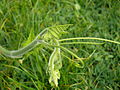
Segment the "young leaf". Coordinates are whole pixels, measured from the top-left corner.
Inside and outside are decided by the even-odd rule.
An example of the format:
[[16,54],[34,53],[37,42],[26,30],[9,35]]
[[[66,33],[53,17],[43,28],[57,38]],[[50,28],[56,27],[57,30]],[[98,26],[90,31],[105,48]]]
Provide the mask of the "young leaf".
[[[60,70],[62,66],[62,62],[60,52],[60,48],[55,47],[53,52],[50,57],[48,65],[48,71],[50,76],[49,81],[49,82],[51,85],[52,86],[56,86],[57,88],[58,84],[58,79],[60,79],[60,75],[59,68]],[[59,45],[59,44],[56,40],[57,45]]]
[[58,39],[62,36],[61,35],[65,33],[69,26],[71,26],[71,24],[66,24],[64,25],[59,25],[47,28],[43,35],[42,34],[42,38],[46,41],[50,40],[54,38],[54,39]]

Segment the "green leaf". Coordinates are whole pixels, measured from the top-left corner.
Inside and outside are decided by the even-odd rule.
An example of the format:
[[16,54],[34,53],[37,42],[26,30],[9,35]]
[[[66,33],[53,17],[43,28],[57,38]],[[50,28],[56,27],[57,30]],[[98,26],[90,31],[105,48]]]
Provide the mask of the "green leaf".
[[60,25],[54,26],[47,28],[45,32],[42,36],[42,37],[45,41],[52,40],[54,38],[55,39],[59,39],[63,33],[64,34],[65,34],[67,29],[69,29],[67,28],[73,24],[66,24],[64,25]]
[[32,42],[35,37],[34,33],[34,29],[31,29],[29,36],[27,39],[28,40],[23,43],[22,42],[22,46],[26,46],[30,43]]
[[[58,79],[60,79],[60,75],[59,68],[60,70],[62,66],[62,62],[60,52],[60,48],[57,48],[55,47],[53,52],[50,57],[48,65],[48,71],[50,76],[49,81],[49,82],[51,85],[52,86],[56,86],[57,88],[58,84]],[[58,41],[56,41],[55,44],[59,45]]]

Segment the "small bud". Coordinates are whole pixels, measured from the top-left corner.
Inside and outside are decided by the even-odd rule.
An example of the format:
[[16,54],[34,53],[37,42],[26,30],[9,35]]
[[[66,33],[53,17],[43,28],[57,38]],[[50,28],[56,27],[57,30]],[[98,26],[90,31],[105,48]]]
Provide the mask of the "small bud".
[[21,60],[17,61],[21,64],[23,63],[23,60]]
[[75,4],[75,8],[76,10],[80,10],[80,5],[79,4]]
[[17,61],[21,64],[23,64],[23,62],[24,58]]

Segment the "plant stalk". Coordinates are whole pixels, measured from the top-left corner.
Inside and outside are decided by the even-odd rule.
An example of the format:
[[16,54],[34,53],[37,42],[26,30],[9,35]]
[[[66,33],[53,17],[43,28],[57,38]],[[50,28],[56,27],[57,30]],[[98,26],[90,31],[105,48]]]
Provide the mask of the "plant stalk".
[[63,41],[76,40],[86,39],[91,40],[97,40],[109,42],[117,44],[120,44],[120,42],[110,40],[101,38],[89,37],[77,37],[75,38],[71,38],[61,39],[59,40],[60,42]]
[[45,28],[41,33],[40,32],[38,36],[36,36],[36,37],[31,43],[24,47],[20,49],[16,50],[14,50],[10,51],[6,49],[1,46],[0,47],[0,54],[2,54],[8,57],[13,58],[20,58],[26,53],[33,49],[35,47],[43,42],[43,40],[41,40],[42,33],[43,35],[46,30]]

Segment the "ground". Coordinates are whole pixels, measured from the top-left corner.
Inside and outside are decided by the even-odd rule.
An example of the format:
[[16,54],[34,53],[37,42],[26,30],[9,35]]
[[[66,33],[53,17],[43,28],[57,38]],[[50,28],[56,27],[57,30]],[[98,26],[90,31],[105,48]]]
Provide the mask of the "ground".
[[[60,38],[79,37],[95,37],[108,39],[120,42],[120,0],[0,0],[0,45],[10,50],[15,50],[24,46],[30,42],[34,39],[36,35],[44,29],[50,26],[65,24],[74,24],[68,30],[69,33],[65,34]],[[70,45],[66,45],[66,47],[78,55],[79,57],[84,58],[88,57],[94,50],[96,50],[92,57],[86,60],[84,60],[85,66],[84,68],[78,68],[74,66],[72,62],[70,62],[67,58],[63,58],[63,65],[60,71],[61,75],[61,79],[59,81],[59,87],[51,87],[48,81],[48,77],[49,77],[46,73],[46,65],[48,62],[49,54],[52,52],[48,51],[49,52],[43,51],[45,55],[42,55],[42,47],[37,47],[31,52],[27,54],[21,59],[13,59],[1,56],[0,57],[0,89],[3,90],[17,90],[15,89],[22,90],[48,90],[52,89],[59,90],[119,90],[120,88],[120,45],[115,44],[106,42],[102,45],[88,45],[84,44]],[[22,65],[19,61],[24,58]],[[74,59],[75,58],[68,54],[70,58]],[[30,35],[31,31],[33,33]],[[28,39],[29,36],[29,41]]]

